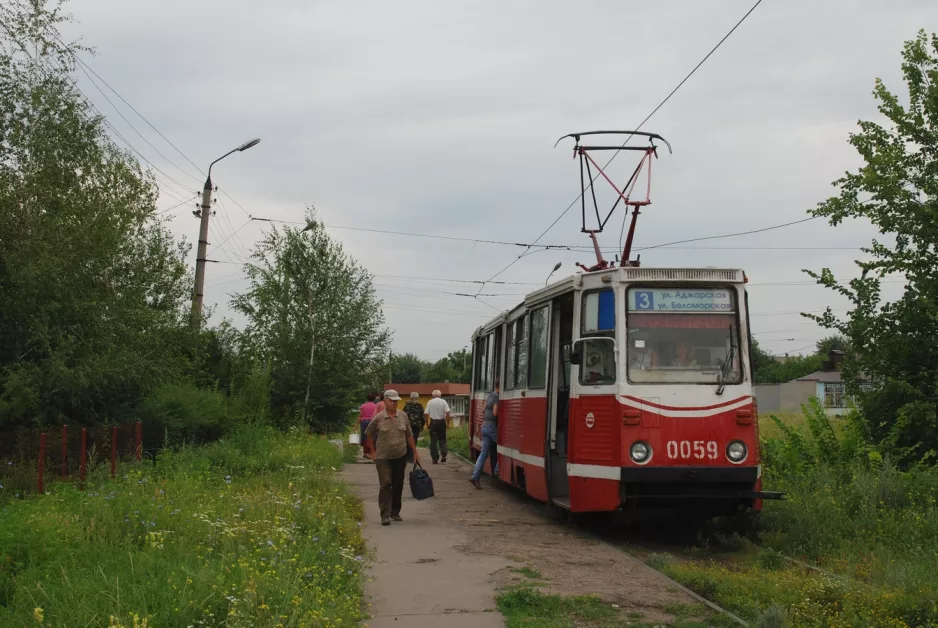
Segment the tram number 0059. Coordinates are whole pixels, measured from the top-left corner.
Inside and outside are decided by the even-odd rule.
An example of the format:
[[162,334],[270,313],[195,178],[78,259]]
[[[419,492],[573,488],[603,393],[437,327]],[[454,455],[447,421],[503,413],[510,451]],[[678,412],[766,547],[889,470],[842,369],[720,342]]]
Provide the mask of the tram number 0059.
[[668,459],[690,459],[692,458],[700,460],[706,458],[713,460],[718,458],[719,449],[716,441],[689,441],[686,440],[682,441],[668,441],[666,445],[666,451]]

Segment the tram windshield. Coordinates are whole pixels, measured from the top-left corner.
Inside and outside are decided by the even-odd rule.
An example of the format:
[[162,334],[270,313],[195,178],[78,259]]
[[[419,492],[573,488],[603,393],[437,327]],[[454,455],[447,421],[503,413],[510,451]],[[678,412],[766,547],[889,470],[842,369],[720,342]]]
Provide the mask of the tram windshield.
[[629,289],[627,299],[627,320],[628,330],[626,355],[629,380],[636,383],[661,383],[734,384],[742,381],[739,345],[737,309],[735,294],[732,290],[695,287],[663,288],[634,287]]

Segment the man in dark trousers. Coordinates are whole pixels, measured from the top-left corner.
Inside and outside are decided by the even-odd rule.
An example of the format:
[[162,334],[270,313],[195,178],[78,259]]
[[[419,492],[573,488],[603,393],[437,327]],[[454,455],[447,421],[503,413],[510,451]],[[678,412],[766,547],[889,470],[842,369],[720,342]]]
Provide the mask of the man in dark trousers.
[[448,451],[447,442],[447,421],[452,419],[451,410],[447,402],[441,398],[441,390],[433,390],[432,399],[427,403],[426,415],[429,419],[430,446],[431,456],[433,464],[437,464],[440,452],[442,454],[441,462],[446,463]]
[[382,525],[390,525],[391,520],[402,521],[400,514],[404,479],[407,462],[408,446],[413,452],[414,461],[419,464],[419,457],[409,420],[406,414],[397,408],[400,398],[395,390],[387,390],[384,394],[385,409],[376,415],[366,429],[365,435],[371,445],[372,458],[376,463],[379,482],[379,504]]

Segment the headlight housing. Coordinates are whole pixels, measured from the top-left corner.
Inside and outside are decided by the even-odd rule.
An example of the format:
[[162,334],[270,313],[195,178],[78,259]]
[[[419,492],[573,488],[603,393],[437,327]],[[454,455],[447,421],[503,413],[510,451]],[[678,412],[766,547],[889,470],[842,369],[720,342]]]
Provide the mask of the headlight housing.
[[650,461],[652,454],[652,449],[650,445],[641,441],[635,441],[630,448],[630,458],[637,464],[645,464]]
[[747,457],[748,453],[748,449],[742,441],[736,440],[728,443],[726,450],[726,455],[730,462],[737,464],[743,462]]

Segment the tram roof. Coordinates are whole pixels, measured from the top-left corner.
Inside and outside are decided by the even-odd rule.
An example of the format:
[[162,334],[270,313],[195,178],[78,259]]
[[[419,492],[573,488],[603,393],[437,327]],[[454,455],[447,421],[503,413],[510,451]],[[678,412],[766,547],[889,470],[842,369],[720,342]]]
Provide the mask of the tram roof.
[[495,316],[485,324],[476,329],[472,336],[472,342],[479,336],[488,333],[499,325],[512,319],[517,311],[533,307],[554,297],[583,287],[584,282],[592,283],[591,279],[610,277],[605,283],[644,282],[688,282],[692,283],[705,282],[735,283],[742,284],[747,281],[743,269],[707,267],[692,268],[619,267],[589,272],[578,272],[527,294],[522,302],[514,307]]

